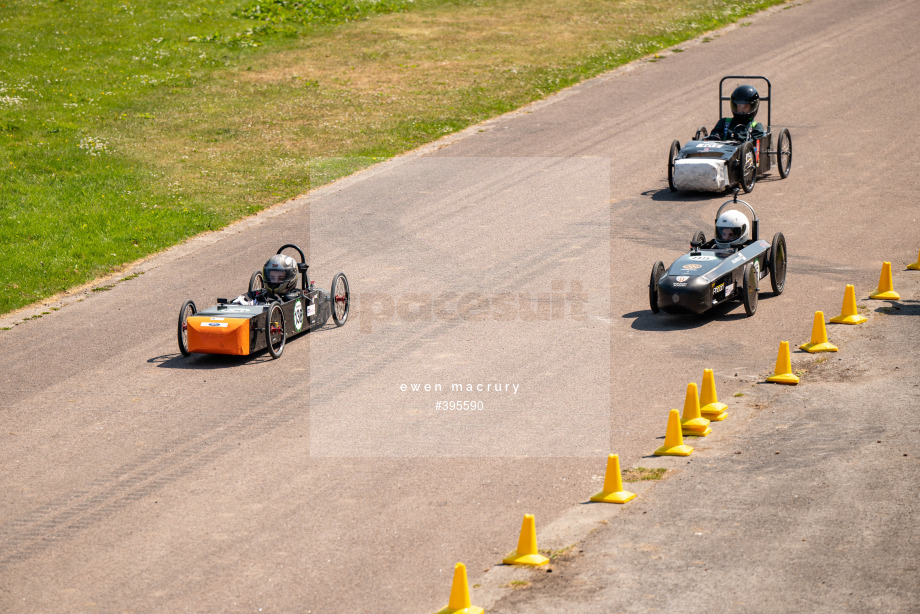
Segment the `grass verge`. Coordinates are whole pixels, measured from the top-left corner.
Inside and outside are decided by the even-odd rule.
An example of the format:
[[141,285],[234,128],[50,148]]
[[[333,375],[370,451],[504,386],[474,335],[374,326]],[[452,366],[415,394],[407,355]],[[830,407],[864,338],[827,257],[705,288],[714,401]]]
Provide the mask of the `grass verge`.
[[101,0],[0,0],[0,106],[0,314],[82,283],[139,258],[417,146],[742,17],[783,0],[543,0],[325,0],[153,0],[112,4]]

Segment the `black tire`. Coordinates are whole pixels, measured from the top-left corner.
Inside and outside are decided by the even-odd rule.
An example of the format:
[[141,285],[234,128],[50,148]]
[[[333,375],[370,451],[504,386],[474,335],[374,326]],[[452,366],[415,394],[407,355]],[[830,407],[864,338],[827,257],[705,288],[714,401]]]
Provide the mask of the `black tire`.
[[197,309],[193,300],[187,300],[182,306],[178,320],[178,343],[181,354],[186,357],[191,354],[188,348],[187,327],[187,321],[188,317],[197,313]]
[[680,141],[674,140],[670,146],[668,162],[668,183],[670,191],[675,192],[676,190],[673,177],[674,173],[674,162],[680,150]]
[[261,271],[257,271],[252,274],[249,283],[248,291],[251,292],[265,289],[263,276]]
[[649,300],[651,309],[653,313],[658,313],[660,310],[658,302],[658,283],[665,274],[665,268],[662,261],[657,261],[652,268],[649,285]]
[[704,139],[709,136],[707,128],[704,126],[700,126],[696,132],[693,140],[698,141]]
[[753,316],[756,312],[758,300],[757,280],[757,270],[752,263],[748,263],[744,268],[743,272],[742,293],[742,300],[745,312],[749,316]]
[[283,351],[286,342],[285,321],[283,311],[279,303],[272,303],[266,316],[266,323],[265,330],[267,347],[270,354],[273,358],[279,358]]
[[756,182],[757,170],[757,164],[755,158],[753,145],[749,142],[746,142],[742,145],[739,157],[739,177],[742,190],[746,193],[750,193],[754,188]]
[[331,311],[333,319],[336,325],[340,327],[344,325],[348,317],[350,306],[350,293],[348,280],[344,273],[340,272],[334,276],[330,290]]
[[706,243],[705,234],[701,231],[696,231],[693,235],[691,241],[691,249],[695,245],[698,247]]
[[772,289],[775,295],[781,294],[784,290],[787,266],[787,255],[786,242],[783,234],[781,232],[775,234],[772,241],[769,256],[768,268],[769,268]]
[[792,149],[791,136],[788,130],[784,128],[781,132],[777,144],[777,166],[781,178],[786,179],[791,171],[792,155]]

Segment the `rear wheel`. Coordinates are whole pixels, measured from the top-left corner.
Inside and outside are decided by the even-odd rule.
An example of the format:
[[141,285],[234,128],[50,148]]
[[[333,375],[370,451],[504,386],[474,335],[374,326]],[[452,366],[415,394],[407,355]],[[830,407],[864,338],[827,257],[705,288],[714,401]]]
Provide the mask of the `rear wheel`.
[[776,233],[773,238],[769,254],[769,259],[768,266],[770,274],[772,288],[775,295],[779,295],[783,292],[785,283],[787,263],[787,257],[786,242],[783,233]]
[[658,300],[659,293],[658,290],[658,283],[665,274],[665,268],[663,262],[657,261],[652,268],[649,285],[649,300],[651,309],[653,313],[658,313],[660,310]]
[[739,163],[740,177],[741,187],[745,193],[749,193],[753,190],[756,181],[757,169],[753,146],[750,142],[744,142],[741,148]]
[[252,274],[249,283],[248,291],[251,292],[265,289],[263,276],[261,271],[257,271]]
[[675,192],[676,188],[674,184],[674,168],[675,160],[680,150],[680,141],[674,140],[670,146],[668,162],[668,183],[670,191]]
[[270,354],[274,359],[280,357],[283,351],[286,340],[284,314],[280,304],[273,303],[268,312],[266,318],[266,326],[265,328],[267,347]]
[[182,306],[179,316],[178,323],[178,343],[180,351],[184,357],[191,355],[188,346],[187,323],[188,317],[197,313],[197,309],[193,300],[187,300]]
[[784,128],[780,133],[777,145],[777,164],[780,176],[784,179],[789,175],[791,169],[792,155],[791,135],[788,130]]
[[340,272],[334,276],[330,290],[330,298],[333,304],[331,309],[334,322],[339,327],[344,325],[348,317],[350,305],[350,294],[348,281],[346,276]]
[[752,263],[748,263],[743,269],[742,300],[745,311],[748,316],[753,316],[757,310],[758,296],[757,285],[758,281],[757,276],[757,270]]

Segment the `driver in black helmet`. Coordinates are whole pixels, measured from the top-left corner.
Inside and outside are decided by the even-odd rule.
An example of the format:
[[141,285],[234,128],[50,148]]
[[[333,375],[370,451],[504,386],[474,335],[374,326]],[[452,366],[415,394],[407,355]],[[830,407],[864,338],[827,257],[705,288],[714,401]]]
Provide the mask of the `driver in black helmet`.
[[711,132],[709,137],[715,137],[722,140],[728,140],[737,134],[736,130],[740,125],[743,132],[746,128],[750,133],[750,139],[757,141],[764,136],[765,132],[763,125],[754,119],[758,111],[760,99],[757,90],[751,85],[741,85],[734,89],[730,97],[730,104],[733,116],[720,119]]
[[233,299],[232,304],[251,305],[260,305],[275,300],[289,300],[288,294],[296,293],[298,270],[296,261],[292,257],[282,254],[276,254],[269,259],[262,268],[262,273],[264,289],[250,291]]

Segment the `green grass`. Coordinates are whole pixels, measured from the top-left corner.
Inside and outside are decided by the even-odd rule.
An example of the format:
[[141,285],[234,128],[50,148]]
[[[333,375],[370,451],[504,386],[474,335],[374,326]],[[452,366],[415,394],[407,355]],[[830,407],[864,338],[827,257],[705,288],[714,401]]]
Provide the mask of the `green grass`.
[[667,470],[666,468],[654,468],[637,467],[625,470],[622,474],[622,480],[625,482],[654,481],[662,479]]
[[749,14],[781,0],[549,0],[539,3],[521,0],[157,0],[111,3],[97,0],[0,0],[0,171],[0,314],[117,270],[120,266],[414,147]]

